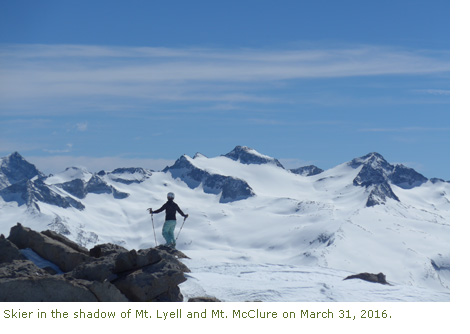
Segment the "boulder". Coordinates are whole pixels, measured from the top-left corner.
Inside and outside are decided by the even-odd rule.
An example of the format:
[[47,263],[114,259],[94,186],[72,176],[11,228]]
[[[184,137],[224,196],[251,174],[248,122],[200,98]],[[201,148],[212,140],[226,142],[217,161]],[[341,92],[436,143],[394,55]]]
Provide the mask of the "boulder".
[[184,298],[178,286],[172,286],[164,293],[159,295],[150,301],[154,302],[182,302]]
[[115,271],[118,273],[133,270],[147,266],[158,262],[162,260],[162,252],[154,248],[142,250],[137,251],[133,250],[126,252],[120,253],[116,258],[116,264]]
[[0,263],[8,262],[12,262],[14,260],[24,260],[26,259],[20,252],[18,248],[1,234],[0,237]]
[[84,247],[83,247],[72,241],[63,235],[60,234],[51,230],[41,231],[42,234],[47,236],[64,244],[78,252],[88,255],[89,255],[89,251]]
[[14,260],[8,263],[3,263],[0,267],[0,279],[4,279],[6,278],[10,279],[21,278],[36,277],[49,276],[50,274],[45,270],[37,267],[32,261],[26,260]]
[[155,248],[142,250],[119,254],[116,260],[116,272],[121,273],[121,277],[113,282],[131,301],[182,301],[183,298],[177,285],[185,281],[184,272],[190,272],[190,270],[174,256],[161,249]]
[[74,278],[100,282],[116,280],[117,276],[115,273],[115,260],[116,256],[109,255],[111,256],[104,257],[87,262],[79,265],[66,275]]
[[154,248],[162,250],[169,254],[178,259],[184,258],[189,259],[189,258],[187,255],[180,251],[174,248],[164,245],[160,245]]
[[59,275],[50,276],[38,277],[24,277],[11,279],[5,278],[0,278],[0,302],[85,302],[94,302],[98,301],[97,297],[84,285],[74,280],[68,280]]
[[177,285],[187,280],[182,271],[176,269],[170,264],[164,263],[162,260],[161,262],[133,271],[113,282],[115,285],[129,300],[138,302],[153,301],[157,301],[163,299],[166,301],[183,301],[182,295],[179,292]]
[[[8,239],[0,235],[0,297],[0,301],[13,301],[17,302],[30,301],[34,302],[39,301],[53,302],[62,301],[84,302],[101,301],[108,302],[131,301],[154,301],[159,302],[184,301],[178,285],[186,280],[184,273],[191,271],[177,259],[186,257],[182,252],[161,246],[147,249],[129,251],[119,245],[105,244],[96,246],[89,252],[66,238],[51,231],[39,233],[18,224],[12,228]],[[65,273],[56,274],[39,268],[44,259],[50,261],[53,266],[58,265]],[[38,261],[28,256],[32,261],[25,258],[23,254],[26,250],[33,251],[42,258]]]
[[45,301],[49,302],[60,301],[70,301],[74,302],[87,301],[118,302],[127,302],[128,300],[114,285],[109,282],[104,282],[81,280],[68,276],[56,275],[52,276],[46,270],[38,268],[34,263],[28,260],[14,260],[11,262],[0,266],[0,301],[13,301],[17,302],[30,301]]
[[122,252],[126,252],[129,251],[125,248],[121,246],[109,243],[105,243],[107,244],[103,244],[97,245],[91,249],[90,248],[89,254],[91,257],[98,258],[106,256],[113,254],[118,254]]
[[349,276],[344,279],[344,280],[353,279],[361,279],[370,282],[383,284],[387,285],[391,285],[386,280],[386,275],[380,272],[379,274],[363,273],[358,274]]
[[24,227],[19,222],[17,225],[11,228],[8,239],[20,249],[30,248],[45,259],[56,264],[59,268],[65,272],[71,271],[80,264],[90,260],[89,256],[81,252],[77,251],[69,246],[44,234],[34,231],[29,228]]
[[99,302],[127,302],[129,301],[114,285],[109,282],[85,281],[80,281],[80,283],[86,286],[95,296]]

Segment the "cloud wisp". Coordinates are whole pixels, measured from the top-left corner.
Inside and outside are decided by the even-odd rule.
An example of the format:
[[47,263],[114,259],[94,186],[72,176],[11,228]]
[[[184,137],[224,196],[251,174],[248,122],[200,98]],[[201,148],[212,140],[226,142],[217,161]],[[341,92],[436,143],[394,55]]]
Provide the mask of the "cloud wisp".
[[380,128],[364,128],[357,130],[360,132],[382,132],[399,133],[410,132],[414,133],[419,132],[435,132],[450,131],[450,127],[427,127],[413,126],[415,127],[409,126],[411,127]]
[[83,45],[5,45],[0,47],[0,101],[10,105],[30,100],[45,99],[96,98],[126,98],[155,101],[202,101],[267,103],[271,99],[259,93],[260,88],[283,82],[291,83],[296,80],[388,75],[425,75],[449,72],[448,54],[394,49],[384,47],[366,46],[338,49],[281,50],[247,49],[226,50],[189,48],[185,49],[89,46]]

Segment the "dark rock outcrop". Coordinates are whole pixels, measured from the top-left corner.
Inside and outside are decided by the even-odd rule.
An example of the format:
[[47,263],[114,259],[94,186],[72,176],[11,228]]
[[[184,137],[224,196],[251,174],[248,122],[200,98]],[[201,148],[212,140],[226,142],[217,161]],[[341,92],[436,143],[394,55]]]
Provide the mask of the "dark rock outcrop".
[[314,165],[308,165],[310,166],[299,167],[301,168],[290,169],[290,173],[291,171],[292,173],[304,176],[311,176],[319,174],[323,172],[324,170]]
[[0,283],[2,279],[30,278],[39,277],[50,276],[47,271],[38,267],[31,261],[24,259],[19,260],[15,260],[8,262],[0,263]]
[[[107,244],[98,245],[89,251],[75,244],[65,237],[51,231],[37,232],[18,224],[11,229],[9,238],[0,235],[0,302],[8,301],[19,302],[33,301],[58,302],[66,301],[81,302],[102,301],[106,302],[129,301],[184,301],[178,285],[186,280],[185,273],[190,270],[177,259],[186,256],[179,251],[170,251],[163,246],[147,249],[129,251],[119,245]],[[39,268],[34,262],[27,259],[22,254],[25,248],[33,251],[45,260],[57,265],[64,272],[59,274]]]
[[391,285],[386,281],[386,277],[387,276],[382,273],[377,274],[365,273],[361,273],[359,274],[347,276],[344,280],[353,279],[361,279],[370,282],[374,283],[378,283],[386,285]]
[[105,301],[107,302],[128,301],[126,297],[115,288],[112,284],[79,280],[68,279],[63,276],[53,275],[45,275],[38,277],[26,277],[11,279],[6,279],[0,278],[0,301],[23,302],[67,302],[71,301],[82,302],[88,302]]
[[281,168],[284,168],[282,164],[276,159],[268,156],[263,155],[259,153],[253,149],[245,146],[236,146],[232,151],[224,155],[224,156],[229,158],[235,161],[237,161],[243,164],[272,164]]
[[75,179],[73,180],[56,184],[57,187],[61,188],[70,194],[80,199],[81,199],[85,198],[87,194],[86,183],[84,180],[80,179]]
[[98,258],[106,256],[113,254],[116,254],[127,251],[127,249],[121,246],[109,243],[105,244],[100,244],[93,247],[89,252],[90,256],[95,257],[93,258]]
[[22,255],[17,247],[11,242],[7,239],[5,238],[3,234],[1,234],[0,237],[0,263],[7,263],[11,262],[15,260],[25,260],[26,258]]
[[85,208],[83,204],[69,196],[63,196],[54,191],[40,179],[32,180],[25,179],[0,190],[0,196],[7,202],[17,202],[19,206],[25,204],[29,207],[33,207],[40,211],[37,201],[58,206],[62,208],[67,208],[72,207],[82,211]]
[[252,189],[246,181],[234,177],[210,173],[193,165],[186,156],[182,156],[177,160],[173,166],[164,168],[162,172],[170,172],[173,178],[178,178],[185,182],[190,188],[194,189],[202,185],[204,192],[212,194],[222,194],[219,201],[222,203],[226,203],[249,198],[255,195]]
[[18,223],[17,225],[11,228],[10,233],[9,240],[21,249],[29,248],[45,259],[57,265],[62,271],[67,272],[72,270],[77,266],[85,262],[90,261],[90,256],[76,250],[60,241],[53,239],[42,233],[37,232],[25,227]]
[[40,232],[43,234],[53,239],[58,241],[67,246],[78,252],[88,255],[89,255],[89,251],[84,247],[77,244],[66,237],[54,231],[48,230]]
[[391,183],[400,187],[406,189],[417,187],[428,181],[428,179],[421,174],[417,172],[413,169],[400,164],[394,166],[392,173],[388,177]]
[[385,204],[386,200],[388,199],[392,199],[398,201],[400,201],[387,182],[382,182],[384,183],[377,184],[370,187],[370,190],[366,205],[366,207],[370,207],[381,204]]
[[0,190],[21,181],[28,180],[37,177],[41,179],[46,176],[38,170],[34,165],[26,161],[18,152],[14,152],[8,156],[0,159]]
[[133,168],[118,168],[114,170],[110,173],[107,174],[113,181],[125,184],[142,183],[151,176],[152,176],[152,172],[143,168],[137,168],[131,167]]
[[105,175],[105,171],[92,175],[89,181],[86,182],[85,180],[79,178],[69,181],[55,184],[55,186],[60,188],[64,190],[70,194],[80,199],[84,199],[89,193],[100,194],[112,194],[115,199],[123,199],[129,197],[129,194],[118,190],[100,177]]
[[393,191],[391,185],[394,185],[404,189],[409,189],[420,186],[428,181],[428,179],[413,169],[400,164],[393,165],[387,162],[381,154],[373,152],[364,156],[354,159],[348,163],[352,168],[359,169],[359,172],[353,181],[353,185],[367,188],[369,195],[367,200],[366,207],[370,207],[385,203],[387,199],[392,199],[396,201],[400,201],[398,197]]
[[85,190],[86,190],[86,193],[103,194],[112,194],[114,198],[119,199],[127,198],[130,195],[127,193],[118,191],[117,189],[110,185],[105,182],[102,178],[97,175],[95,175],[87,182]]
[[214,297],[193,297],[188,299],[188,302],[221,302],[220,300]]

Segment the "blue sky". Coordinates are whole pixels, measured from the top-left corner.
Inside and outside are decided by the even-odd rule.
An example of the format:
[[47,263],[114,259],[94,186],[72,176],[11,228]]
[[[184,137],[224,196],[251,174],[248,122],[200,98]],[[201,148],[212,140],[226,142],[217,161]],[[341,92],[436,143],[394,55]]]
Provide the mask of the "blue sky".
[[140,166],[159,170],[183,154],[200,152],[210,157],[227,153],[237,145],[245,145],[278,159],[288,168],[311,164],[326,169],[374,151],[381,153],[390,163],[404,163],[428,177],[450,178],[450,9],[447,1],[87,1],[17,1],[0,1],[0,157],[17,151],[46,172],[58,172],[71,165],[82,165],[93,171],[124,166]]

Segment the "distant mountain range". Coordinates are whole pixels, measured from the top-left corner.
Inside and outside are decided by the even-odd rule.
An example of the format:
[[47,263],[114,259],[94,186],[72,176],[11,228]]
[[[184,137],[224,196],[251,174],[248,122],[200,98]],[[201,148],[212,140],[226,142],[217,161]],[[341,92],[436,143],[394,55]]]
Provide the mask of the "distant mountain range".
[[36,230],[51,229],[89,248],[98,243],[111,242],[130,248],[140,249],[151,246],[154,240],[146,209],[160,207],[166,200],[166,193],[172,190],[176,195],[176,202],[191,216],[178,242],[180,248],[186,252],[213,249],[219,254],[227,254],[227,261],[233,257],[233,252],[262,255],[271,263],[275,261],[322,266],[357,272],[384,272],[392,282],[449,290],[449,228],[450,182],[434,178],[429,179],[413,169],[400,164],[391,164],[379,153],[373,152],[326,170],[313,165],[288,170],[276,159],[245,146],[237,146],[229,153],[210,158],[198,152],[192,157],[184,155],[160,172],[137,167],[91,173],[84,168],[70,167],[63,172],[47,176],[16,152],[0,159],[0,233],[8,235],[8,229],[19,222]]
[[[126,184],[139,183],[143,182],[152,175],[152,171],[141,168],[118,168],[110,172],[101,171],[92,175],[88,172],[75,167],[67,168],[63,174],[72,175],[66,181],[49,184],[44,183],[47,177],[32,164],[25,160],[19,153],[14,153],[1,159],[0,168],[0,196],[7,202],[15,201],[20,205],[34,206],[39,212],[39,203],[45,203],[64,208],[71,207],[82,210],[86,207],[79,201],[90,193],[97,194],[111,194],[116,199],[122,199],[128,197],[128,193],[120,191],[105,181],[104,175],[116,182]],[[348,165],[359,171],[353,181],[353,185],[366,188],[369,194],[366,204],[367,207],[385,203],[387,199],[401,201],[391,188],[392,184],[404,189],[410,189],[431,181],[413,169],[400,164],[396,165],[389,164],[380,154],[374,152],[350,161]],[[185,155],[181,156],[172,166],[164,168],[162,172],[171,174],[174,179],[182,179],[190,189],[202,187],[207,194],[220,194],[220,202],[224,203],[246,199],[257,195],[245,180],[229,175],[223,175],[202,169],[190,161],[204,156],[199,154],[192,159]],[[281,163],[276,159],[263,155],[252,149],[245,146],[237,146],[230,152],[222,156],[247,165],[253,164],[258,165],[268,164],[284,169]],[[321,174],[324,170],[312,165],[288,170],[292,173],[306,177]],[[445,182],[434,178],[431,182]]]

